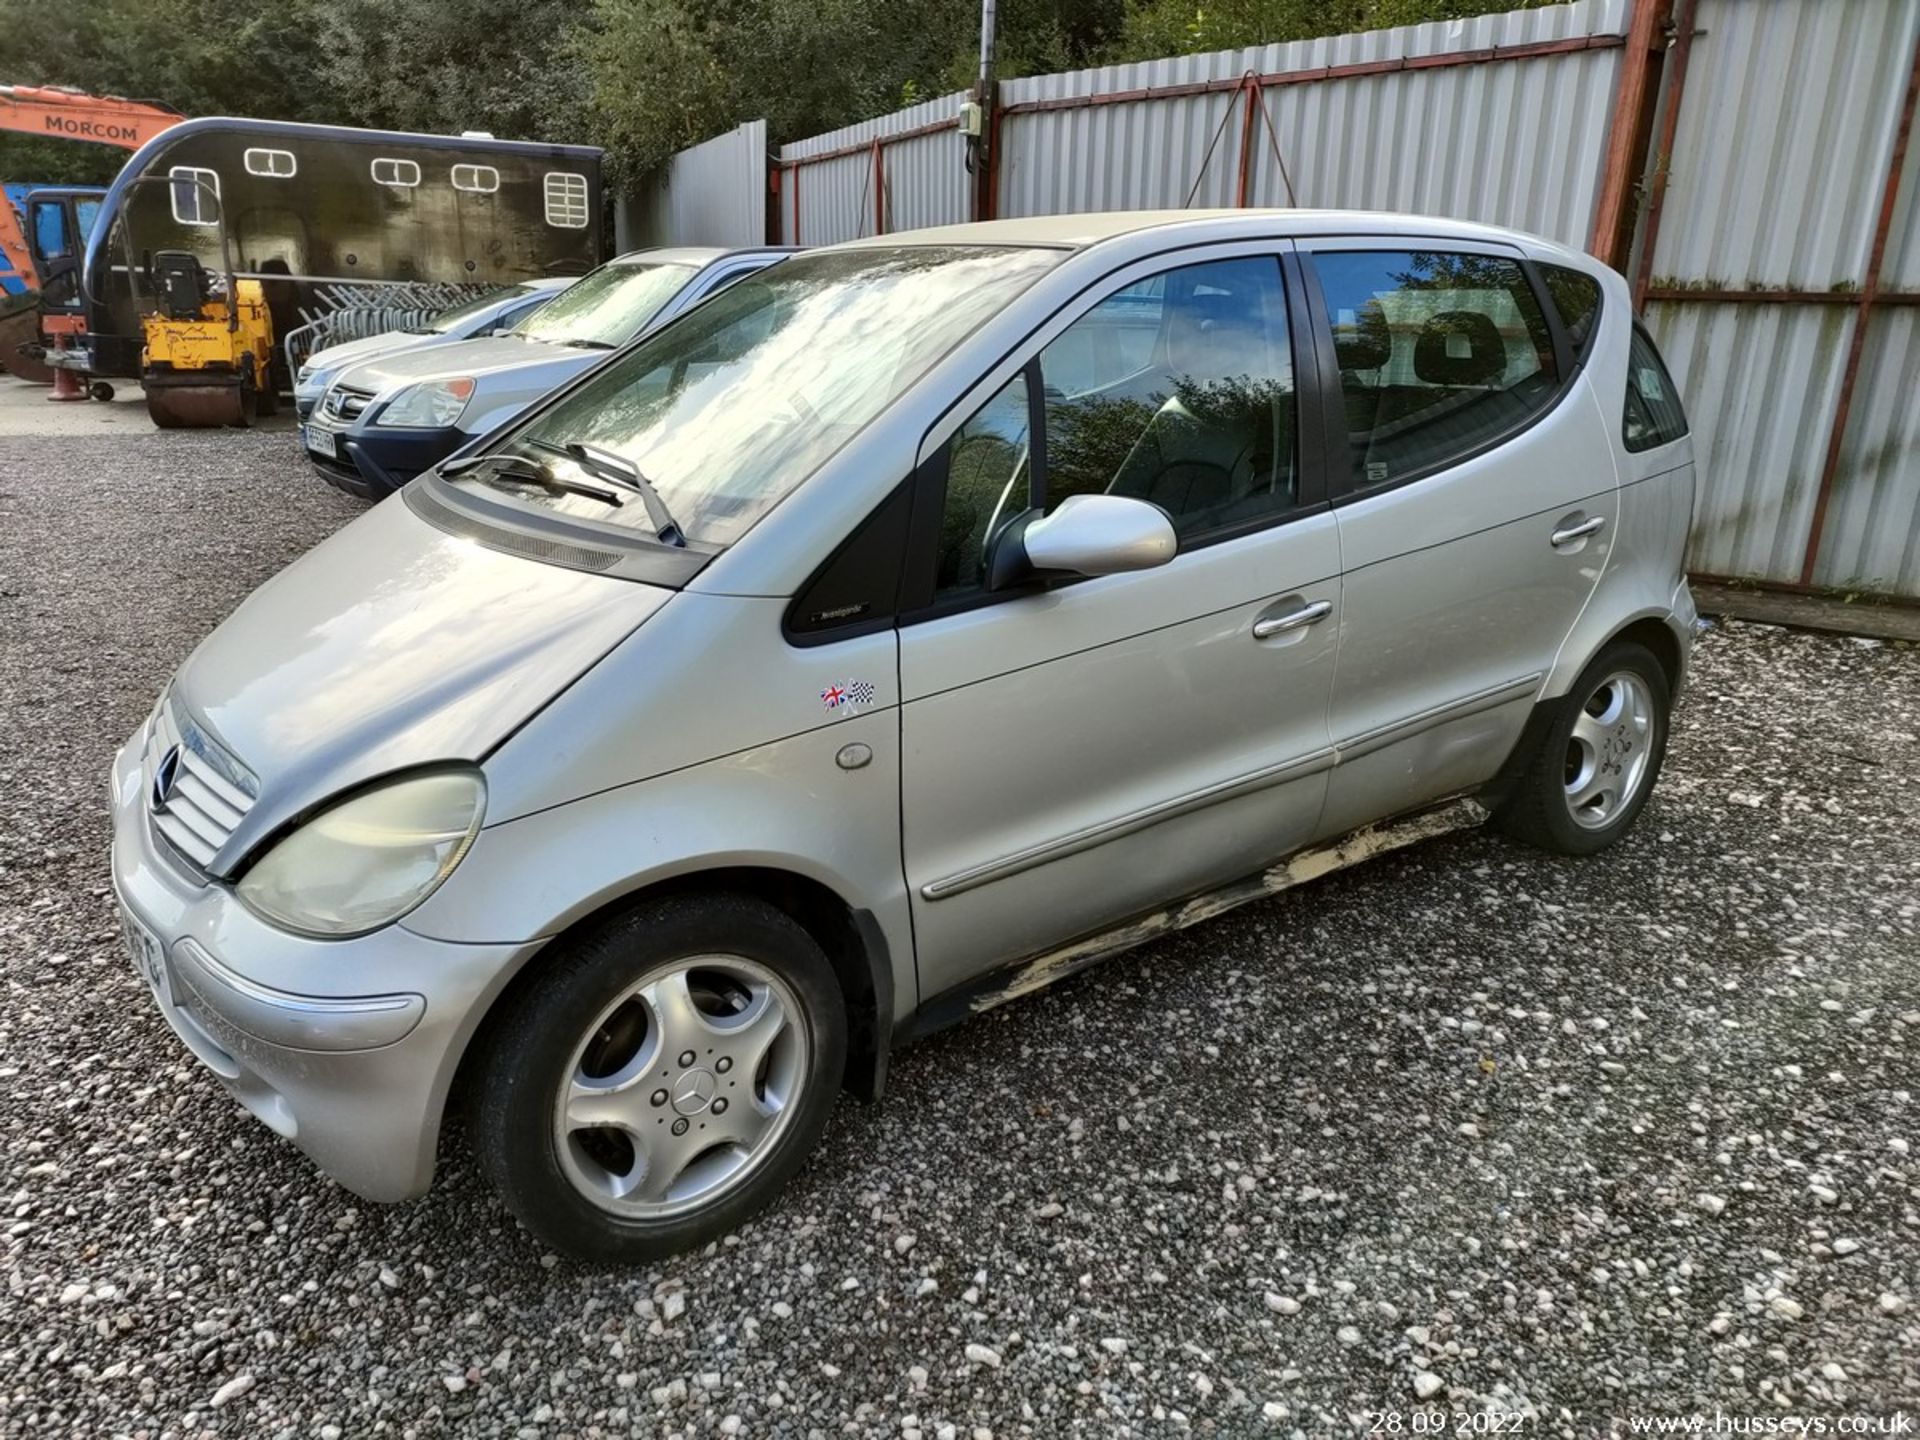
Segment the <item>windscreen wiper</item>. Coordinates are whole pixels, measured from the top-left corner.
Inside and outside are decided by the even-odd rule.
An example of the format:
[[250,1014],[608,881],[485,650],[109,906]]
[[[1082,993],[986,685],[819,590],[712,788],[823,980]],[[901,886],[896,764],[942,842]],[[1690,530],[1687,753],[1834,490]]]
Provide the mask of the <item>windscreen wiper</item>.
[[656,530],[656,539],[684,549],[687,543],[684,533],[655,487],[633,462],[610,450],[578,442],[570,442],[560,448],[582,468],[641,499]]
[[572,348],[579,348],[591,350],[605,350],[609,351],[618,348],[615,344],[598,340],[582,338],[571,338],[559,343]]
[[450,477],[487,467],[489,479],[498,483],[535,485],[554,493],[580,494],[617,508],[625,503],[623,496],[614,490],[558,475],[549,468],[523,456],[505,453],[464,456],[439,466],[441,477]]

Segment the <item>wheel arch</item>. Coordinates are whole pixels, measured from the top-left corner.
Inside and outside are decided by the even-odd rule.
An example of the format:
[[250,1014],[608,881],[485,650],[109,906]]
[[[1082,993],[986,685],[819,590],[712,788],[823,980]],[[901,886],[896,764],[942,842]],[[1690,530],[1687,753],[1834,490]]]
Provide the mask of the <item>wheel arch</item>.
[[540,979],[547,959],[572,940],[643,904],[671,895],[734,894],[762,900],[793,919],[820,945],[831,964],[846,1002],[848,1053],[842,1087],[865,1100],[877,1100],[883,1092],[891,1046],[894,987],[892,960],[884,931],[872,913],[854,906],[824,882],[791,870],[762,865],[727,865],[683,872],[637,885],[574,919],[526,958],[496,993],[465,1041],[446,1096],[446,1112],[462,1109],[472,1091],[474,1074],[502,1019],[510,1013],[517,997]]

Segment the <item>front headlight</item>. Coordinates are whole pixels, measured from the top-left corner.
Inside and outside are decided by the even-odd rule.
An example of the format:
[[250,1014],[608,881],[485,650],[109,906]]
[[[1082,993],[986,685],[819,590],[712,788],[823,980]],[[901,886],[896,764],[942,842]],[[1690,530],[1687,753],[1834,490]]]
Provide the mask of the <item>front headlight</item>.
[[240,899],[265,920],[298,933],[331,938],[364,933],[390,923],[420,904],[447,878],[471,846],[485,813],[485,786],[479,773],[471,770],[446,770],[417,775],[362,792],[325,810],[282,839],[246,872],[236,888]]
[[381,426],[442,427],[454,424],[476,387],[473,378],[461,377],[442,381],[426,382],[409,387],[394,398],[379,415],[375,423]]

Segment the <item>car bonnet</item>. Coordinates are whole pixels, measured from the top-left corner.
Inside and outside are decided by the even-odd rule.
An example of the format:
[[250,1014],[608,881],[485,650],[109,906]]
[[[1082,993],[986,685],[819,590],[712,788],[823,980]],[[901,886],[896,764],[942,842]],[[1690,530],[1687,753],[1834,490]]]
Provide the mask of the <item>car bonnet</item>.
[[227,875],[254,847],[300,815],[356,786],[421,765],[482,759],[663,605],[673,591],[566,568],[474,545],[430,526],[396,496],[349,525],[265,583],[195,649],[176,676],[169,699],[178,724],[190,721],[257,781],[257,797],[206,868]]

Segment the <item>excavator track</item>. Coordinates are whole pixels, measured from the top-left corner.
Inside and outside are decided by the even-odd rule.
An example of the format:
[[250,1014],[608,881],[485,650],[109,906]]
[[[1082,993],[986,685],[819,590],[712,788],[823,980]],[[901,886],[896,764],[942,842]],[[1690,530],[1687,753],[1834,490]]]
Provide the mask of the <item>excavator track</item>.
[[40,360],[21,353],[21,346],[36,344],[39,340],[38,312],[30,304],[0,315],[0,370],[21,380],[36,384],[51,384],[53,377],[52,368]]

